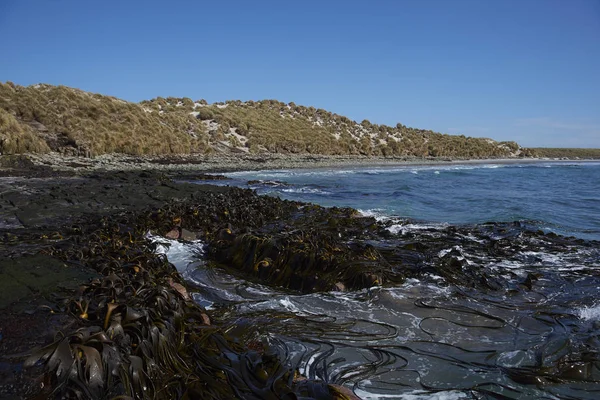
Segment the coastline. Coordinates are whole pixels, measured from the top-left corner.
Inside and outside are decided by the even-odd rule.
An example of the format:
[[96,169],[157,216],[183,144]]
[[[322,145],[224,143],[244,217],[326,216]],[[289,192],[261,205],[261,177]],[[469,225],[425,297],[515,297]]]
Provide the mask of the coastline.
[[[321,234],[314,243],[327,243],[342,232],[353,237],[383,237],[373,218],[356,216],[351,209],[331,210],[316,206],[308,207],[301,214],[302,229],[292,226],[300,221],[289,213],[298,211],[288,202],[254,194],[248,190],[212,185],[190,184],[176,180],[182,176],[194,177],[198,180],[219,179],[218,172],[255,169],[302,168],[336,168],[355,167],[573,162],[587,162],[582,160],[501,159],[483,160],[408,160],[354,157],[255,157],[235,159],[229,157],[175,158],[141,158],[122,156],[109,156],[97,159],[70,158],[51,155],[46,157],[0,157],[0,260],[0,274],[11,278],[1,281],[0,297],[0,394],[27,397],[49,388],[40,387],[43,365],[37,365],[31,370],[22,370],[23,362],[32,349],[50,344],[58,331],[70,335],[90,324],[78,319],[73,305],[83,287],[94,281],[103,282],[96,291],[115,279],[103,271],[103,257],[88,260],[88,256],[64,250],[85,247],[88,240],[109,235],[112,247],[131,241],[150,263],[156,262],[155,255],[148,253],[143,237],[149,228],[160,235],[188,240],[199,235],[220,245],[214,247],[228,264],[236,260],[231,254],[249,254],[259,242],[233,238],[230,231],[257,234],[271,222],[270,235],[284,223],[288,232],[309,231],[311,236]],[[345,263],[360,261],[360,270],[342,281],[322,275],[318,281],[309,277],[290,276],[288,288],[294,290],[331,290],[332,285],[337,288],[365,288],[384,280],[371,254],[363,253],[368,247],[346,250],[340,245],[344,240],[340,234],[336,257]],[[159,285],[181,309],[195,311],[194,330],[220,329],[218,325],[207,325],[210,313],[186,299],[186,284],[179,274],[161,266],[156,275],[146,278],[150,285]],[[240,264],[232,267],[259,280],[267,276],[268,264]],[[101,300],[95,311],[95,323],[101,328],[109,304]],[[125,282],[138,280],[137,272],[109,270]],[[241,353],[261,345],[248,341],[235,349]],[[62,298],[70,299],[66,308],[53,300],[58,287]],[[302,391],[301,381],[294,380],[290,390]],[[115,258],[114,248],[103,255]],[[229,211],[237,209],[239,214],[236,220]],[[400,278],[388,273],[385,280]],[[335,272],[339,265],[332,265],[328,270]],[[322,251],[321,244],[313,250]],[[295,259],[291,253],[286,259]],[[121,303],[122,308],[132,304]],[[104,246],[102,241],[93,244]],[[262,356],[264,349],[255,356]]]
[[[241,398],[267,390],[278,396],[291,393],[303,397],[316,388],[333,400],[343,393],[349,399],[356,398],[343,387],[297,376],[292,366],[281,366],[266,344],[225,334],[204,308],[193,301],[188,292],[188,284],[167,260],[154,251],[147,238],[148,232],[173,239],[206,241],[218,244],[225,263],[231,263],[230,252],[247,253],[246,242],[232,239],[249,229],[258,229],[270,221],[289,220],[300,204],[257,195],[250,190],[176,182],[161,171],[80,171],[76,173],[56,171],[20,160],[11,171],[5,170],[0,179],[0,277],[0,362],[0,397],[29,398],[36,397],[53,398],[75,393],[92,398],[125,395],[143,398],[174,398],[176,392],[193,396],[194,390],[211,391],[218,398]],[[308,228],[325,218],[344,218],[357,234],[375,221],[371,218],[357,218],[352,210],[332,211],[317,206],[301,213]],[[306,291],[330,289],[333,285],[333,276],[316,283],[310,276],[295,276],[289,278],[289,289]],[[274,379],[258,384],[245,383],[243,377],[264,371]],[[345,283],[362,287],[371,284],[371,273],[363,269],[357,280]],[[249,356],[263,368],[259,371],[247,370],[243,362]],[[183,374],[193,377],[192,381],[204,382],[202,389],[177,379]],[[76,372],[81,364],[101,372],[94,376]],[[231,266],[242,274],[253,274],[253,265]],[[162,388],[166,385],[172,390],[168,393],[144,392],[149,388]],[[342,256],[351,259],[363,255],[348,249]],[[157,320],[161,334],[166,342],[155,342]],[[124,322],[135,325],[130,332]],[[207,179],[215,177],[202,174],[194,174]],[[188,365],[199,365],[198,369],[190,370]],[[133,295],[124,288],[136,288]],[[152,365],[162,368],[159,374]]]
[[167,172],[205,172],[216,173],[253,170],[319,168],[334,168],[408,166],[443,165],[518,164],[587,162],[596,162],[600,161],[595,159],[560,159],[538,158],[514,158],[468,159],[396,157],[332,156],[266,154],[210,155],[152,156],[131,156],[119,154],[104,155],[93,158],[66,156],[56,153],[44,154],[29,154],[24,156],[36,166],[47,167],[57,171],[76,173],[98,171],[136,171],[149,170]]

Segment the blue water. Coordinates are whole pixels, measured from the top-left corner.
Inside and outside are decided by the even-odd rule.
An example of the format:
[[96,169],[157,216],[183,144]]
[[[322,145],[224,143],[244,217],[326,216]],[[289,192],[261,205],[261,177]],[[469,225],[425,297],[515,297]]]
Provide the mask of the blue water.
[[[498,164],[372,167],[329,169],[304,169],[237,172],[226,174],[234,180],[225,183],[256,189],[259,193],[273,195],[288,199],[312,202],[326,206],[349,206],[372,214],[416,220],[422,222],[457,224],[474,224],[492,221],[497,222],[525,221],[541,229],[579,238],[600,240],[600,162],[548,162],[530,164]],[[263,182],[247,185],[250,180],[258,180]]]
[[[383,252],[398,249],[398,258],[390,257],[381,267],[391,269],[424,271],[399,283],[392,282],[366,290],[304,294],[269,286],[228,270],[205,265],[203,243],[172,243],[167,256],[194,288],[193,299],[211,309],[211,316],[234,328],[242,319],[257,329],[256,334],[275,348],[283,364],[295,366],[304,376],[346,386],[363,399],[457,400],[462,399],[600,399],[600,248],[596,242],[575,240],[534,232],[540,229],[580,238],[600,240],[600,162],[550,162],[546,163],[403,166],[235,172],[226,174],[232,179],[215,183],[251,188],[262,194],[332,206],[349,206],[380,219],[390,233],[368,243]],[[460,264],[463,277],[486,277],[475,281],[449,280],[442,268],[449,258]],[[425,250],[411,250],[404,245],[418,242]],[[491,280],[500,284],[492,288],[484,284]],[[509,224],[475,225],[491,221]]]

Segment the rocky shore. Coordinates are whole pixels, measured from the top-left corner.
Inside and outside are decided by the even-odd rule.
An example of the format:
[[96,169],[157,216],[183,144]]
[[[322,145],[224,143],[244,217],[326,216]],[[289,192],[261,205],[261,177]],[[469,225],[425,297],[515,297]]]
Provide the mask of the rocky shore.
[[[239,270],[247,269],[261,280],[270,260],[243,261],[239,254],[248,254],[246,244],[253,243],[252,230],[291,217],[302,205],[276,199],[260,197],[248,190],[214,186],[177,183],[172,178],[219,179],[199,173],[191,177],[188,171],[172,171],[168,174],[151,170],[119,171],[88,171],[83,168],[68,169],[35,163],[24,157],[4,157],[0,182],[0,276],[0,398],[107,398],[124,395],[134,398],[335,398],[353,398],[347,389],[303,378],[288,366],[282,364],[264,342],[243,342],[227,335],[210,322],[210,314],[191,300],[186,284],[163,256],[156,254],[154,244],[147,239],[147,232],[184,240],[201,239],[214,244],[216,259],[231,263]],[[307,291],[344,286],[339,276],[325,276],[317,283],[313,271],[286,271],[278,274],[278,284]],[[349,285],[364,285],[373,283],[348,280]],[[360,276],[368,280],[373,273],[366,272]],[[351,218],[351,209],[342,212]],[[298,276],[301,287],[295,287]]]
[[[226,178],[203,171],[311,166],[374,164],[374,159],[337,158],[199,159],[180,158],[140,159],[124,157],[82,158],[30,157],[0,157],[0,383],[0,398],[111,398],[117,396],[132,398],[286,398],[352,399],[354,395],[345,388],[301,376],[294,366],[286,365],[267,341],[249,332],[253,327],[241,327],[233,334],[224,331],[205,309],[190,299],[195,288],[186,283],[164,256],[158,254],[148,234],[186,241],[200,240],[207,245],[208,264],[240,278],[300,293],[353,290],[433,275],[452,285],[512,293],[530,290],[539,277],[529,274],[516,283],[497,273],[466,262],[459,253],[441,251],[457,243],[482,256],[508,257],[516,252],[534,250],[539,243],[556,252],[567,252],[572,245],[591,246],[596,244],[532,231],[515,224],[486,224],[474,230],[451,226],[432,235],[422,232],[394,238],[384,224],[347,208],[329,208],[256,195],[253,191],[223,186],[191,184],[183,182]],[[465,242],[467,235],[477,235],[477,241]],[[560,376],[565,372],[557,367],[553,374]]]
[[132,156],[112,154],[103,155],[92,158],[65,156],[57,153],[28,155],[27,159],[34,165],[51,168],[57,171],[77,173],[103,170],[112,171],[134,171],[149,170],[167,172],[181,172],[185,171],[206,172],[221,172],[245,170],[311,168],[319,168],[367,166],[415,165],[466,163],[524,163],[546,161],[550,159],[526,158],[488,159],[466,159],[443,157],[430,157],[426,158],[412,157],[400,157],[360,156],[345,155],[339,156],[282,154],[226,154],[192,155],[148,156]]

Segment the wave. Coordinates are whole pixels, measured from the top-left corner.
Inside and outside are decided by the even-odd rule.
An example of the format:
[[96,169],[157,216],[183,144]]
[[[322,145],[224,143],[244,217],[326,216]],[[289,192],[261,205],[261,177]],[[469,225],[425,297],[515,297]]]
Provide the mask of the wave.
[[412,231],[417,231],[438,230],[446,228],[451,224],[444,222],[421,222],[413,221],[409,219],[391,215],[386,213],[384,209],[377,208],[368,210],[358,209],[357,210],[362,216],[375,218],[379,222],[389,223],[390,225],[385,228],[392,234],[405,234]]
[[250,176],[260,179],[304,177],[325,177],[345,175],[375,175],[395,173],[408,173],[417,174],[430,171],[436,174],[446,171],[464,171],[485,169],[524,168],[583,167],[600,165],[600,163],[588,162],[579,162],[559,163],[550,161],[542,163],[503,163],[499,162],[481,163],[464,163],[456,162],[452,164],[428,164],[420,165],[402,164],[391,166],[387,166],[375,167],[371,166],[357,167],[341,167],[310,169],[295,169],[238,171],[225,173],[225,175],[231,178],[242,178]]
[[393,219],[392,217],[386,214],[384,210],[379,208],[374,208],[376,209],[369,209],[365,210],[361,209],[357,209],[357,210],[362,216],[367,217],[372,217],[376,219],[378,221],[387,221]]
[[394,234],[400,234],[404,235],[412,231],[434,231],[443,229],[448,227],[451,224],[441,222],[443,223],[410,223],[394,224],[387,228],[388,231]]
[[321,177],[358,174],[367,175],[376,175],[394,173],[410,173],[417,174],[421,171],[453,171],[483,169],[493,169],[517,166],[512,164],[463,164],[459,165],[401,165],[390,167],[369,167],[347,168],[311,169],[294,169],[247,171],[237,171],[224,174],[231,178],[241,178],[251,176],[260,179],[304,177]]
[[279,189],[276,191],[287,193],[317,194],[322,195],[330,195],[333,193],[332,192],[324,190],[317,188],[305,186],[306,187],[289,188]]
[[256,177],[259,179],[281,178],[300,177],[325,176],[329,176],[354,174],[360,171],[353,169],[336,169],[310,170],[296,169],[294,170],[272,170],[250,171],[240,171],[225,173],[224,175],[231,178],[240,178],[249,176]]

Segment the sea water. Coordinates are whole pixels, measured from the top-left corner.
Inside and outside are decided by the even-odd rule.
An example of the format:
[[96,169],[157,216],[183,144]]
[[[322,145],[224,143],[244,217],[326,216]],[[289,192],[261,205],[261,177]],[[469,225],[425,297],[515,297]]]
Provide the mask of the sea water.
[[288,199],[311,202],[326,206],[343,206],[356,208],[370,215],[397,217],[429,223],[472,224],[487,222],[529,221],[543,229],[587,239],[600,240],[600,162],[540,162],[536,163],[480,164],[365,167],[355,168],[248,171],[225,174],[233,180],[223,184],[254,188],[260,193]]
[[[390,287],[375,287],[358,291],[301,294],[246,281],[217,268],[208,268],[203,257],[204,248],[201,242],[183,244],[165,240],[162,248],[194,288],[194,299],[211,310],[212,316],[225,326],[253,325],[258,335],[279,352],[283,361],[309,378],[347,386],[364,399],[600,398],[600,241],[600,187],[600,163],[568,163],[396,166],[360,168],[234,172],[225,184],[252,188],[263,194],[317,203],[326,206],[351,206],[386,223],[396,241],[408,236],[413,240],[451,237],[451,242],[437,254],[438,259],[451,254],[473,267],[496,273],[506,285],[497,291],[450,283],[433,274]],[[481,224],[492,221],[506,226],[504,240],[519,240],[523,245],[508,256],[498,257],[486,250],[489,242],[498,239],[496,231],[489,231]],[[558,248],[543,234],[523,234],[540,230],[577,237]],[[535,283],[529,288],[522,285],[524,278],[534,275]]]

